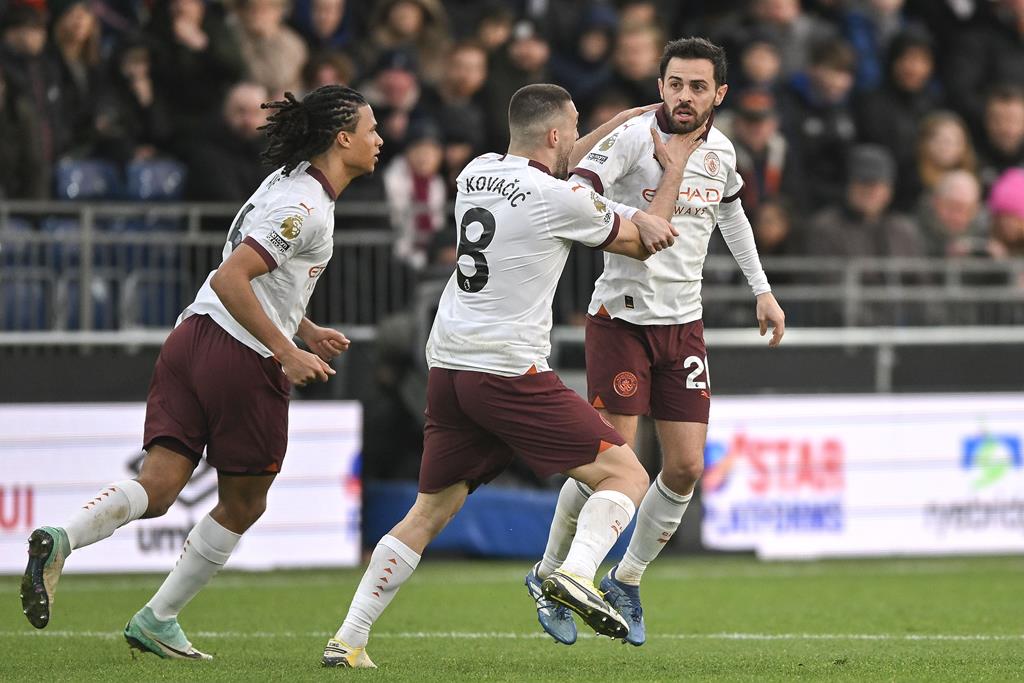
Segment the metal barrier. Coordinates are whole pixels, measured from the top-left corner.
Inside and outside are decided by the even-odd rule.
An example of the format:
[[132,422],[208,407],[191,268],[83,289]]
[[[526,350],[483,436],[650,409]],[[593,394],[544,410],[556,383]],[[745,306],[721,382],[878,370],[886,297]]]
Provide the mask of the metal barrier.
[[[54,340],[70,331],[166,330],[221,258],[228,223],[237,210],[237,204],[167,203],[0,202],[0,337],[30,332],[52,332]],[[775,291],[793,327],[1024,325],[1024,259],[996,262],[985,259],[858,259],[789,257],[763,259]],[[368,225],[387,217],[387,207],[378,203],[339,202],[334,256],[310,304],[310,318],[346,327],[370,328],[397,311],[430,308],[438,285],[420,286],[425,277],[393,256],[394,234],[388,230],[347,229],[353,225]],[[705,323],[710,327],[746,327],[753,319],[753,300],[731,256],[709,256],[704,269]],[[600,252],[577,246],[572,252],[554,302],[556,323],[579,322],[586,310],[595,280],[603,266]]]

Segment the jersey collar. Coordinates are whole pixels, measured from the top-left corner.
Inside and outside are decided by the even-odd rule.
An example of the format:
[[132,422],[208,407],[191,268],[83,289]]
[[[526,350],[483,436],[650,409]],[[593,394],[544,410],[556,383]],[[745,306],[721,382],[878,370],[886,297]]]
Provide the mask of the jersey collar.
[[337,195],[326,177],[321,170],[310,164],[306,169],[306,173],[319,182],[323,189],[332,201],[336,201]]
[[[542,163],[531,159],[527,159],[528,165],[541,171],[549,175],[553,175],[549,168]],[[510,155],[506,153],[501,157],[500,161],[505,161],[509,157],[519,159],[524,157],[518,157],[515,155]]]

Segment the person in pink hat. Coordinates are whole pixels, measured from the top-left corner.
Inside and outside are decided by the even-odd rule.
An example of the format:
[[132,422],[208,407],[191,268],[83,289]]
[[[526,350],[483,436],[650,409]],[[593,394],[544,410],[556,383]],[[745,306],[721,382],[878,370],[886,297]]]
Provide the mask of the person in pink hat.
[[989,209],[992,215],[992,223],[991,236],[987,251],[996,259],[1003,259],[1015,257],[1024,257],[1024,169],[1012,168],[1004,173],[997,181],[993,187],[988,200]]

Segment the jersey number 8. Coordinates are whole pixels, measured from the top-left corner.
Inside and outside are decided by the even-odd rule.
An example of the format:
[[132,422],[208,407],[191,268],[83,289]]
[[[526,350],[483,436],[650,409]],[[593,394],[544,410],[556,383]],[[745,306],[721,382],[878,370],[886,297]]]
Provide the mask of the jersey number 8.
[[[479,292],[487,283],[489,276],[489,269],[487,261],[482,252],[492,241],[495,231],[495,218],[491,212],[484,208],[476,207],[466,211],[461,221],[460,228],[459,243],[457,253],[459,260],[456,267],[457,282],[460,289],[467,292]],[[464,255],[472,258],[475,270],[472,276],[468,276],[463,273],[461,259]],[[468,236],[468,228],[475,223],[481,224],[482,232],[476,241],[471,241]]]

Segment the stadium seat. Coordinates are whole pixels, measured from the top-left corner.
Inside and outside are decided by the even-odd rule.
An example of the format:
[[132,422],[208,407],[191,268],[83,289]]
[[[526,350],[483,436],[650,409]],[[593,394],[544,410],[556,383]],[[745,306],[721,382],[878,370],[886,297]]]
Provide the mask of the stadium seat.
[[57,199],[78,200],[115,199],[120,195],[120,175],[117,166],[111,162],[98,159],[63,159],[57,165],[55,172],[55,195]]
[[52,312],[53,276],[46,269],[34,268],[4,268],[0,273],[0,329],[12,331],[42,330],[48,329]]
[[32,223],[26,219],[17,217],[10,217],[5,226],[0,226],[0,266],[24,266],[31,265],[31,258],[33,250],[33,244],[24,238],[34,233]]
[[184,189],[186,174],[186,168],[182,163],[167,159],[153,159],[128,163],[126,175],[126,198],[131,200],[146,201],[164,201],[180,199]]
[[[118,296],[119,281],[115,273],[99,271],[92,276],[89,291],[92,301],[92,329],[105,330],[118,329]],[[57,284],[55,299],[55,324],[56,328],[74,330],[81,329],[81,274],[77,271],[69,271],[62,276]]]
[[133,273],[124,281],[121,291],[121,315],[122,327],[168,327],[172,326],[183,308],[183,291],[186,287],[185,277],[176,269],[139,271]]
[[76,218],[66,217],[50,216],[43,219],[40,224],[41,231],[52,238],[52,242],[46,246],[45,261],[46,265],[56,268],[58,272],[71,268],[77,267],[80,263],[81,249],[80,223]]

